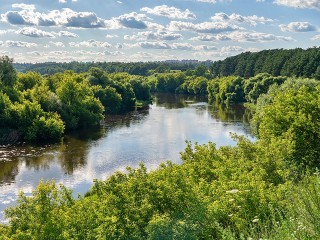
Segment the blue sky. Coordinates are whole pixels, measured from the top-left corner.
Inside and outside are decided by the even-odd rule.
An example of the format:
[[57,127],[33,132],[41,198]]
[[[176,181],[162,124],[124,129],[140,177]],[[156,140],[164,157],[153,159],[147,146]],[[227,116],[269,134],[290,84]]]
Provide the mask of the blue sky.
[[13,58],[17,62],[40,62],[55,61],[59,62],[84,61],[151,61],[179,59],[218,60],[247,51],[257,51],[265,49],[307,47],[319,46],[320,40],[320,0],[170,0],[31,0],[17,1],[7,0],[1,0],[0,17],[0,55],[7,55]]

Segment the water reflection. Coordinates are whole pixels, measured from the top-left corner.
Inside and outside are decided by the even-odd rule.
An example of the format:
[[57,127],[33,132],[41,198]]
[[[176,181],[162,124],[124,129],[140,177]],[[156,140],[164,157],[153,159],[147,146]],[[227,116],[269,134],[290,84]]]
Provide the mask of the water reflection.
[[125,127],[130,128],[131,124],[135,124],[139,122],[141,122],[145,120],[149,113],[149,106],[141,109],[137,111],[133,111],[128,113],[124,115],[107,115],[103,124],[103,127],[108,129],[109,130],[113,130],[118,128]]
[[155,94],[153,100],[156,105],[160,107],[164,107],[167,109],[175,109],[184,108],[188,106],[188,104],[196,102],[206,102],[207,98],[203,96],[184,95],[180,94],[181,95],[175,94],[170,94],[163,93],[159,94]]
[[249,110],[244,107],[244,106],[239,104],[230,106],[222,104],[219,104],[215,102],[211,102],[210,105],[211,103],[209,110],[213,118],[214,118],[222,122],[237,122],[241,121],[246,124],[249,124],[250,114]]
[[17,174],[18,174],[19,170],[19,162],[16,160],[12,161],[0,161],[0,185],[7,183],[10,183],[14,181]]
[[105,179],[117,170],[125,170],[126,166],[137,167],[142,161],[148,169],[155,169],[161,161],[171,160],[180,164],[179,152],[183,151],[186,145],[185,141],[189,140],[193,142],[206,143],[210,141],[215,142],[218,146],[235,144],[229,133],[248,134],[248,127],[244,108],[240,106],[232,106],[228,108],[207,103],[205,98],[199,98],[192,96],[187,96],[164,94],[159,94],[154,96],[153,104],[149,108],[131,112],[121,116],[107,116],[101,128],[78,131],[66,136],[63,141],[57,144],[38,145],[0,146],[0,219],[4,219],[1,212],[6,207],[15,202],[19,190],[29,193],[36,187],[40,179],[49,180],[54,179],[56,183],[61,183],[73,189],[75,193],[85,193],[91,185],[93,179]]

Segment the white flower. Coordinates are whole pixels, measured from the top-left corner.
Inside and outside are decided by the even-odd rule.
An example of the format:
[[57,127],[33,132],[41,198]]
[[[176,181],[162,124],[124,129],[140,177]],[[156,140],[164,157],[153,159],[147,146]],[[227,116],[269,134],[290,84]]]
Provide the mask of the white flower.
[[232,194],[235,194],[241,191],[237,189],[233,189],[225,192]]
[[260,221],[258,220],[260,219],[256,218],[251,221],[254,223],[256,223]]

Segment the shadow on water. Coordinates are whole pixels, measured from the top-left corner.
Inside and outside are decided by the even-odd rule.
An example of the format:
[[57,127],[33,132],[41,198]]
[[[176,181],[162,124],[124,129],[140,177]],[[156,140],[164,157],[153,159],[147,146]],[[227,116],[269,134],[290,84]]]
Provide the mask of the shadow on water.
[[16,176],[19,172],[19,162],[17,161],[0,161],[0,185],[9,183],[14,182]]
[[187,107],[190,103],[199,102],[206,102],[207,98],[204,96],[197,96],[181,94],[180,94],[159,93],[154,95],[153,100],[154,104],[155,104],[160,107],[163,107],[167,109],[176,109],[183,108]]
[[126,127],[128,128],[133,124],[137,123],[138,122],[142,122],[148,116],[149,112],[149,106],[142,108],[139,110],[130,112],[126,114],[122,115],[109,115],[105,117],[105,121],[103,123],[103,127],[107,130],[114,130],[122,127]]
[[214,118],[222,122],[237,122],[241,121],[245,124],[249,124],[249,122],[251,115],[250,116],[250,111],[240,104],[229,105],[219,104],[215,102],[211,102],[208,109],[212,116]]

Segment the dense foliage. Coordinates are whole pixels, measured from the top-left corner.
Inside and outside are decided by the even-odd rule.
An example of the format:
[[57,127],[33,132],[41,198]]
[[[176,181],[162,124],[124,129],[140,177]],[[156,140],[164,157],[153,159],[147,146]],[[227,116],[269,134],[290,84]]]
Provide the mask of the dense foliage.
[[[150,172],[142,165],[137,169],[127,169],[127,173],[116,173],[105,181],[96,181],[90,191],[78,200],[73,199],[71,191],[62,186],[58,187],[53,183],[41,183],[30,198],[21,194],[17,206],[7,209],[6,214],[9,220],[9,225],[0,226],[0,230],[4,239],[246,239],[250,238],[277,239],[317,239],[320,235],[318,224],[320,211],[318,203],[320,188],[318,175],[309,175],[307,171],[314,172],[319,163],[319,106],[320,89],[317,81],[302,79],[289,79],[280,85],[273,85],[267,93],[260,95],[257,101],[254,118],[257,128],[259,139],[254,143],[242,137],[234,136],[238,141],[238,146],[216,148],[213,143],[202,145],[188,143],[186,149],[181,155],[183,163],[179,165],[168,162],[161,165],[157,170]],[[227,87],[238,79],[234,77],[222,80]],[[10,99],[3,94],[1,104],[5,105]]]
[[[0,132],[10,135],[10,131],[15,131],[21,140],[33,141],[44,140],[59,140],[63,135],[66,130],[73,130],[95,125],[99,125],[105,114],[114,114],[132,109],[136,104],[138,100],[145,101],[150,101],[150,88],[145,79],[138,76],[120,73],[116,73],[109,76],[106,72],[99,68],[93,67],[87,72],[79,74],[72,71],[66,71],[63,73],[58,73],[48,76],[43,76],[35,72],[17,73],[12,65],[12,60],[7,57],[1,57],[0,62],[0,129],[12,129]],[[0,135],[0,141],[7,138]]]
[[[98,68],[92,68],[89,72],[82,74],[67,72],[46,77],[32,73],[21,74],[11,86],[2,80],[2,86],[9,86],[0,92],[0,125],[14,124],[25,127],[25,136],[31,139],[38,134],[55,135],[61,127],[97,122],[104,109],[108,112],[108,104],[113,103],[117,110],[122,110],[122,102],[133,103],[136,96],[143,98],[149,91],[180,92],[195,94],[205,94],[205,88],[210,98],[217,101],[226,103],[247,101],[253,115],[251,124],[257,137],[256,142],[251,142],[243,137],[233,136],[239,143],[234,147],[226,146],[217,148],[213,142],[203,145],[187,143],[187,147],[181,154],[182,164],[164,163],[155,170],[150,172],[142,165],[137,169],[128,168],[126,173],[117,172],[106,180],[95,180],[93,186],[84,196],[74,199],[71,191],[62,186],[58,187],[53,182],[41,183],[30,198],[21,193],[17,205],[6,210],[6,216],[10,222],[6,225],[0,225],[0,239],[186,239],[320,239],[320,177],[318,171],[320,155],[319,143],[320,139],[320,85],[317,80],[276,76],[264,73],[246,79],[235,76],[222,77],[211,80],[204,76],[196,76],[196,70],[191,73],[174,72],[154,74],[146,79],[142,77],[123,73],[108,74]],[[41,94],[44,88],[50,94]],[[32,76],[33,81],[27,80]]]
[[241,77],[229,76],[231,77],[227,77],[217,78],[209,82],[207,90],[208,90],[208,95],[209,99],[213,100],[219,103],[227,103],[244,102],[244,94],[243,85],[244,79],[240,78]]
[[211,71],[214,77],[218,77],[234,75],[242,77],[249,78],[261,73],[268,73],[274,76],[289,76],[304,77],[320,79],[320,68],[319,64],[320,60],[320,47],[314,47],[305,50],[300,48],[286,50],[286,49],[265,50],[258,52],[247,52],[239,54],[239,55],[227,58],[225,60],[214,62],[211,68]]

